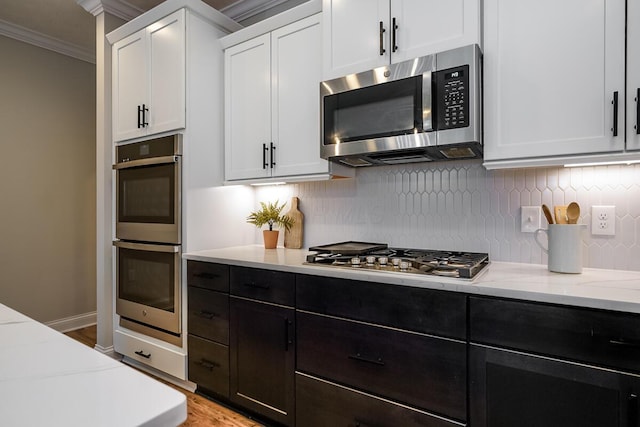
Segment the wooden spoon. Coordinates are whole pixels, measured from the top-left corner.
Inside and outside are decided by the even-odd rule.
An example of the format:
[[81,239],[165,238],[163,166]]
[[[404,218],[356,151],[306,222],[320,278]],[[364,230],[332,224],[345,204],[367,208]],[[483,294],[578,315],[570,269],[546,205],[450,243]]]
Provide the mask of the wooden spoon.
[[545,216],[549,224],[553,224],[554,223],[552,215],[550,210],[546,204],[542,204],[542,209]]
[[577,224],[580,214],[580,209],[579,205],[575,202],[571,202],[567,207],[566,213],[567,219],[569,224]]

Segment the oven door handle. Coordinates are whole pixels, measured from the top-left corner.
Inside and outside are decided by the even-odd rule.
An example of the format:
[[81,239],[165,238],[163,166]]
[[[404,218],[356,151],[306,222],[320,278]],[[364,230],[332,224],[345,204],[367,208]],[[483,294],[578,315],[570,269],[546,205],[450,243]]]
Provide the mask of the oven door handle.
[[118,163],[112,166],[114,170],[123,169],[143,166],[154,165],[167,164],[176,163],[180,161],[180,156],[174,155],[170,156],[166,156],[135,160],[124,162]]
[[180,252],[180,245],[166,245],[152,244],[140,243],[128,242],[117,240],[113,242],[113,246],[120,248],[130,249],[135,250],[142,250],[154,252],[176,253]]

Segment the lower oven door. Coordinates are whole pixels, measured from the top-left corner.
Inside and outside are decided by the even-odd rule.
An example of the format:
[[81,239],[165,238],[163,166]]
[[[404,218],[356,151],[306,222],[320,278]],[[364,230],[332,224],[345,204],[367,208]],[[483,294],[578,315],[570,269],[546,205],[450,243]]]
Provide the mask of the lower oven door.
[[117,281],[116,312],[120,317],[177,335],[181,334],[181,316],[180,309],[181,305],[180,290],[181,264],[181,245],[146,244],[120,241],[113,241],[116,248],[116,273]]

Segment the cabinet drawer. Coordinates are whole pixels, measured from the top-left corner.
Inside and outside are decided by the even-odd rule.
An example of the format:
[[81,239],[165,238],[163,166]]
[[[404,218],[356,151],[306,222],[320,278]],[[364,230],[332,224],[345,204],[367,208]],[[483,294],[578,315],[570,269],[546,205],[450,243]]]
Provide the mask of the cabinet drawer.
[[528,351],[534,353],[543,354],[625,370],[640,371],[640,315],[517,301],[474,297],[470,297],[470,339],[475,342]]
[[220,264],[219,264],[188,260],[187,263],[187,285],[224,292],[229,292],[229,266]]
[[296,373],[296,425],[307,427],[324,427],[328,426],[337,427],[369,426],[384,427],[451,427],[460,426],[459,423],[450,422],[442,418],[431,415],[425,412],[398,405],[361,392],[302,374]]
[[186,379],[186,354],[164,347],[129,334],[123,331],[117,330],[114,333],[114,350],[119,353],[135,361],[148,365],[173,376],[180,379]]
[[231,294],[272,303],[293,306],[295,302],[295,275],[290,273],[268,270],[232,266],[230,271],[231,281]]
[[228,398],[229,396],[229,349],[227,346],[197,337],[190,335],[188,337],[188,372],[189,380],[197,384],[202,388]]
[[229,295],[222,293],[194,287],[188,287],[188,333],[227,345],[229,342]]
[[466,419],[466,343],[438,338],[322,316],[297,312],[297,366],[298,370],[404,403],[461,420]]
[[418,332],[439,335],[461,339],[466,339],[466,296],[461,294],[410,287],[323,277],[319,276],[298,275],[296,279],[296,303],[297,308],[324,314],[381,324]]

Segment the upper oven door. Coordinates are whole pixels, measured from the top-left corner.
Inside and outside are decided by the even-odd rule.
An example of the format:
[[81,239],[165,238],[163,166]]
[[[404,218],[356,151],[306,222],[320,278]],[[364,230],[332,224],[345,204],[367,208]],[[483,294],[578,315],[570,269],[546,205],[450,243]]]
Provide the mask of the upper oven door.
[[181,198],[180,194],[181,184],[181,156],[173,155],[161,157],[137,160],[116,164],[116,207],[117,211],[116,234],[117,239],[176,244],[181,244]]

